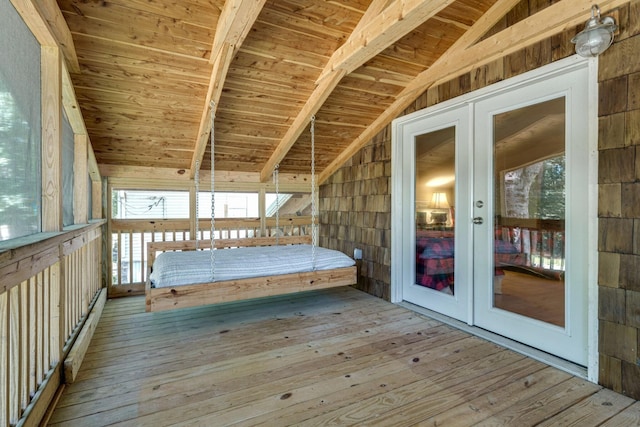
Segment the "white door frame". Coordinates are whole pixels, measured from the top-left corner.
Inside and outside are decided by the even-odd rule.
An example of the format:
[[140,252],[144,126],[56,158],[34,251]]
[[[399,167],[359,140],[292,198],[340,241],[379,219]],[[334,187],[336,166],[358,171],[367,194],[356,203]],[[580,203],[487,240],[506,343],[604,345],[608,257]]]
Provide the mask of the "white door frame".
[[[471,112],[469,106],[459,103],[451,108],[439,109],[436,114],[418,118],[404,124],[402,138],[403,143],[402,152],[402,164],[412,164],[412,168],[402,168],[403,190],[403,206],[408,208],[401,210],[402,224],[414,224],[415,200],[415,185],[408,185],[409,182],[414,183],[415,167],[415,142],[418,137],[444,129],[455,128],[455,165],[456,183],[464,182],[470,189],[473,177],[471,171],[465,168],[470,162],[472,131]],[[472,269],[466,267],[472,264],[471,247],[465,250],[463,238],[472,232],[472,223],[464,221],[460,222],[456,219],[455,226],[456,230],[455,277],[456,287],[453,295],[418,285],[413,282],[404,281],[403,300],[415,302],[428,301],[426,308],[438,311],[448,316],[470,324],[473,313],[471,305],[472,299],[466,294],[471,291],[471,287],[458,285],[472,282]],[[401,271],[415,271],[414,261],[416,257],[414,250],[416,246],[415,231],[405,235]],[[466,213],[471,211],[470,201],[462,198],[460,192],[456,191],[455,198],[456,218],[464,218]],[[412,231],[416,228],[412,225]]]
[[[583,144],[587,137],[587,130],[584,126],[587,101],[588,68],[584,67],[566,70],[555,78],[533,81],[529,85],[481,99],[475,103],[474,162],[476,175],[474,181],[474,197],[485,202],[483,207],[476,209],[473,216],[486,217],[484,223],[475,225],[473,242],[476,248],[474,263],[474,324],[504,336],[508,336],[582,365],[587,365],[587,290],[583,284],[587,282],[588,248],[584,239],[584,232],[587,228],[587,218],[583,213],[588,210],[588,194],[583,191],[584,185],[590,175],[588,153]],[[552,99],[560,99],[564,103],[566,124],[562,130],[566,169],[565,248],[564,254],[568,268],[565,273],[564,288],[565,319],[562,327],[494,306],[494,288],[490,283],[494,273],[493,264],[494,216],[498,208],[494,205],[496,172],[494,162],[494,116],[509,111],[515,111],[526,106],[537,105]]]
[[[475,101],[493,96],[501,92],[510,91],[520,86],[525,86],[534,81],[544,80],[576,68],[586,68],[588,72],[588,107],[587,140],[585,144],[588,154],[589,181],[586,187],[588,202],[587,238],[588,244],[587,301],[587,337],[588,345],[587,378],[591,381],[598,382],[598,306],[597,269],[598,262],[597,243],[597,203],[598,199],[597,170],[598,153],[597,149],[598,125],[597,108],[598,102],[597,59],[585,59],[575,55],[476,91],[396,119],[392,124],[392,131],[391,216],[391,302],[403,302],[403,282],[414,276],[413,271],[409,276],[404,262],[411,254],[404,253],[406,247],[405,238],[413,233],[415,229],[413,221],[407,223],[404,212],[413,204],[413,190],[404,185],[403,178],[409,173],[414,173],[414,164],[408,164],[403,153],[402,135],[405,127],[417,121],[445,110],[465,105],[472,109]],[[473,290],[469,290],[468,297],[473,298]]]

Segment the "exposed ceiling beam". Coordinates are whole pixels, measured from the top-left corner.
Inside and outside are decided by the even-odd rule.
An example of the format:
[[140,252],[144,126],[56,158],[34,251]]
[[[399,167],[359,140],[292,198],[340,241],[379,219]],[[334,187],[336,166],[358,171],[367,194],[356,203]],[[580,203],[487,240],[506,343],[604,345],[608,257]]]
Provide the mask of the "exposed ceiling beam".
[[[590,0],[561,0],[524,20],[494,35],[471,46],[453,51],[444,55],[431,67],[422,73],[408,85],[402,95],[419,90],[424,90],[430,86],[442,83],[453,77],[461,75],[477,67],[488,63],[563,31],[585,22],[591,13],[591,6],[595,3]],[[598,3],[602,12],[628,2],[621,0],[604,0]]]
[[80,72],[80,69],[70,31],[56,2],[29,0],[11,0],[11,2],[41,45],[51,47],[55,46],[60,48],[70,71],[76,73]]
[[437,68],[438,64],[453,55],[463,51],[474,44],[515,6],[521,0],[499,0],[484,14],[478,20],[472,27],[468,30],[442,55],[433,63],[431,67],[411,81],[398,97],[402,98],[409,94],[419,90],[424,91],[426,88],[421,84],[423,80],[430,81],[424,78],[425,74],[429,72],[429,69]]
[[[211,118],[215,113],[226,75],[232,59],[234,50],[232,46],[227,43],[224,43],[219,58],[214,64],[205,100],[198,131],[198,138],[196,142],[190,168],[190,178],[194,178],[196,170],[200,168],[208,142],[211,130]],[[213,101],[213,108],[210,106]]]
[[377,14],[358,31],[351,36],[331,57],[320,76],[320,81],[333,70],[342,69],[348,74],[353,71],[416,28],[450,4],[451,0],[395,0],[381,12]]
[[[361,134],[332,162],[320,173],[318,181],[321,183],[334,173],[337,169],[360,149],[365,144],[387,125],[388,123],[400,114],[414,99],[413,92],[415,92],[415,82],[418,81],[423,72],[406,87],[397,97],[393,104],[381,115]],[[520,0],[499,0],[468,30],[433,64],[431,68],[441,60],[456,52],[463,50],[475,42],[503,17]]]
[[[188,170],[161,167],[122,165],[100,163],[98,167],[102,176],[108,177],[111,183],[118,181],[123,186],[131,185],[135,186],[134,182],[146,182],[154,186],[156,182],[167,182],[180,187],[193,185],[193,181],[189,179]],[[234,187],[238,188],[243,187],[248,189],[267,188],[274,192],[274,184],[270,182],[265,183],[259,182],[259,172],[247,172],[215,170],[216,190]],[[308,187],[311,177],[307,174],[292,174],[282,173],[279,177],[280,188],[299,189],[295,191],[308,191]],[[204,170],[201,174],[201,188],[206,189],[210,180],[210,171]]]
[[55,1],[34,1],[43,17],[47,22],[51,30],[54,37],[56,38],[68,65],[69,72],[74,73],[80,73],[80,68],[71,33],[62,13],[58,5]]
[[327,63],[319,79],[318,84],[286,133],[262,169],[260,175],[262,181],[266,181],[270,177],[275,166],[283,159],[299,137],[310,120],[311,116],[317,112],[344,76],[359,67],[402,37],[413,30],[448,5],[449,0],[439,0],[435,1],[425,0],[374,0],[348,39],[332,56]]
[[394,0],[373,0],[358,23],[349,36],[346,42],[337,50],[333,54],[320,74],[318,82],[331,73],[334,69],[333,65],[338,61],[337,56],[339,55],[340,49],[354,42],[357,38],[361,37],[362,31],[374,18],[382,13]]
[[[248,34],[263,7],[266,0],[226,0],[216,26],[216,30],[209,62],[213,64],[211,77],[199,126],[198,135],[190,167],[189,177],[193,179],[197,168],[196,164],[201,164],[208,141],[211,129],[211,116],[215,114],[215,109],[220,97],[229,66],[234,55]],[[215,107],[210,108],[211,101]]]
[[[260,176],[261,181],[264,182],[268,179],[275,167],[285,156],[302,133],[306,126],[309,122],[312,115],[315,114],[338,84],[345,74],[344,70],[337,70],[330,75],[332,76],[324,79],[318,84],[309,98],[295,119],[285,135],[272,154],[261,171]],[[352,33],[349,39],[356,36],[361,30],[367,24],[376,16],[384,10],[392,0],[374,0],[365,12]]]
[[[499,2],[469,29],[470,33],[463,42],[457,43],[429,68],[417,76],[396,99],[392,105],[370,125],[332,162],[319,174],[318,183],[324,182],[345,162],[358,151],[414,101],[418,94],[432,86],[452,79],[481,66],[585,22],[589,16],[593,1],[585,0],[562,0],[476,44],[465,46],[468,42],[472,43],[499,20],[509,0]],[[598,3],[603,12],[627,3],[629,0],[603,0]]]
[[255,21],[262,9],[266,0],[226,0],[216,27],[216,33],[213,42],[211,54],[209,62],[213,64],[216,60],[222,50],[225,43],[232,45],[235,51],[237,51],[253,26]]

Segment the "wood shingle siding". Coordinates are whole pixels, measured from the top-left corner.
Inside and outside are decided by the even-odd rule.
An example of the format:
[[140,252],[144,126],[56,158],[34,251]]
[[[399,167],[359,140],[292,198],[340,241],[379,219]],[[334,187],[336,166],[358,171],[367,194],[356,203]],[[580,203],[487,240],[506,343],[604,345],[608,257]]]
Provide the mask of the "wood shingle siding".
[[634,1],[619,10],[620,32],[615,43],[599,60],[599,180],[599,314],[599,380],[600,384],[629,396],[640,398],[640,367],[638,367],[640,340],[640,230],[637,223],[640,218],[639,180],[640,176],[638,147],[640,143],[640,100],[640,62],[635,59],[640,48],[640,2]]

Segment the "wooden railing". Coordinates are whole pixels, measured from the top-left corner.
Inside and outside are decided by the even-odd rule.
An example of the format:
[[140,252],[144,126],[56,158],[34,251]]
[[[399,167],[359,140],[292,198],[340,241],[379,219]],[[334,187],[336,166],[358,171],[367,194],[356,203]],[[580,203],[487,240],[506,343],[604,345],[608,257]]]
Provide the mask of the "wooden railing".
[[[127,285],[137,286],[137,290],[142,291],[147,278],[147,242],[158,242],[191,240],[193,235],[189,219],[145,220],[136,219],[132,220],[115,219],[110,222],[111,238],[111,287],[115,288]],[[235,219],[215,219],[215,239],[231,239],[253,237],[268,237],[277,235],[275,230],[279,229],[279,235],[288,236],[311,235],[311,217],[307,216],[280,218],[276,228],[276,219],[270,217],[263,221],[259,218]],[[198,240],[205,240],[210,239],[210,219],[200,219],[198,230]],[[114,290],[113,295],[119,294]]]
[[95,222],[87,226],[77,226],[71,231],[53,234],[47,239],[0,252],[0,425],[9,426],[19,424],[38,425],[62,380],[62,362],[90,307],[101,287],[102,222]]
[[514,245],[524,256],[524,265],[536,269],[556,271],[565,271],[565,222],[561,220],[543,220],[512,218],[500,218],[500,225],[496,225],[496,235]]

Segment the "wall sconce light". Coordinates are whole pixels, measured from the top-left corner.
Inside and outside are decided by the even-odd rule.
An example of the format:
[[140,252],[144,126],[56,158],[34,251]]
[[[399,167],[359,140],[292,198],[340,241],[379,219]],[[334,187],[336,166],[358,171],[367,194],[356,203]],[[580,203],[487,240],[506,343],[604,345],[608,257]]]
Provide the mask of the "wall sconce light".
[[613,17],[605,17],[601,19],[600,9],[597,5],[593,5],[591,9],[591,18],[585,23],[585,29],[572,38],[571,42],[575,44],[575,49],[577,54],[583,57],[596,57],[607,49],[613,43],[614,32],[618,29]]

